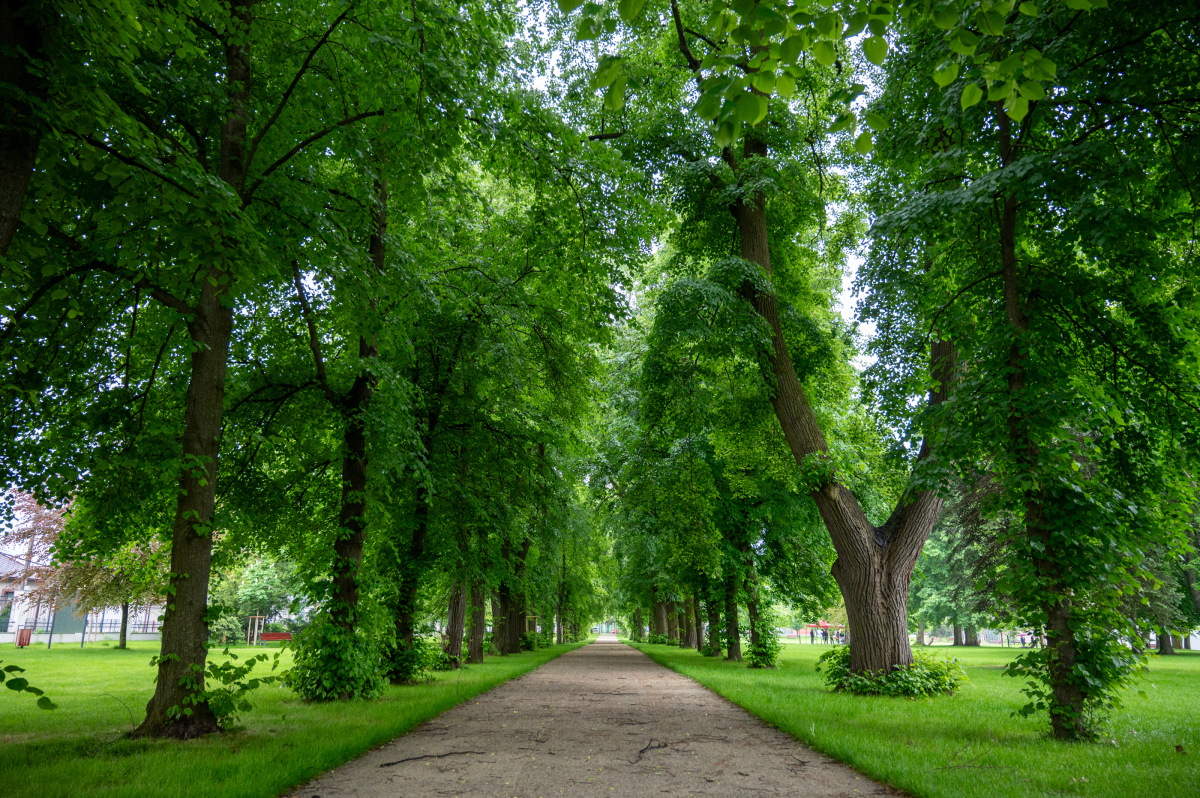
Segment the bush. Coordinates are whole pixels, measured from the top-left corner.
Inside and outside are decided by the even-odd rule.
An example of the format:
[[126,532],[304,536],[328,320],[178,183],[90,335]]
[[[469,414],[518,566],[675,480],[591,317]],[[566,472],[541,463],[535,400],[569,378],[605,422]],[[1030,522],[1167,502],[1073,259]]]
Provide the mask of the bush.
[[772,627],[759,634],[759,640],[757,645],[751,644],[747,651],[746,659],[750,668],[761,668],[772,669],[776,667],[782,646]]
[[384,675],[378,662],[379,653],[370,636],[361,631],[349,632],[333,624],[326,615],[321,615],[309,626],[295,634],[293,643],[294,655],[293,665],[286,678],[286,684],[305,700],[318,701],[346,698],[373,698],[383,691]]
[[521,640],[521,650],[533,651],[539,649],[539,642],[537,633],[531,633],[533,632],[522,635]]
[[429,629],[421,629],[422,633],[414,634],[412,648],[404,648],[398,644],[394,647],[388,671],[388,676],[393,684],[415,684],[430,681],[432,671],[449,669],[443,666],[449,659],[442,650],[439,640],[436,636],[428,634]]
[[914,697],[930,697],[943,694],[953,694],[962,682],[968,681],[965,673],[958,659],[938,660],[927,652],[919,651],[914,656],[914,662],[909,667],[898,666],[890,674],[884,671],[856,673],[850,671],[850,646],[836,646],[819,658],[817,668],[820,672],[825,664],[825,684],[835,690],[845,690],[853,694]]
[[666,635],[650,633],[647,637],[647,642],[651,644],[666,644],[670,641]]

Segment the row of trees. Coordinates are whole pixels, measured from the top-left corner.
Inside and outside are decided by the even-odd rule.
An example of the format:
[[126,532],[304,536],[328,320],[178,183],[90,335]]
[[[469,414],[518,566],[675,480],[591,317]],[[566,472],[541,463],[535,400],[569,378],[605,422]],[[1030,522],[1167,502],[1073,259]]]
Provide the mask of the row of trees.
[[4,5],[0,295],[4,437],[0,447],[3,480],[71,513],[55,549],[62,560],[100,556],[158,538],[170,552],[157,687],[137,735],[193,736],[218,728],[203,684],[210,625],[222,614],[209,595],[213,577],[253,557],[294,562],[306,603],[319,610],[297,643],[294,685],[307,698],[374,696],[383,680],[409,678],[425,594],[443,579],[476,610],[494,592],[498,624],[516,634],[530,606],[584,624],[597,609],[593,527],[579,492],[578,420],[608,320],[621,312],[620,271],[640,255],[643,203],[622,201],[639,180],[576,132],[529,83],[530,64],[505,41],[517,28],[514,10],[485,3],[135,3],[77,6],[32,0]]
[[[910,664],[908,598],[912,572],[949,496],[961,491],[976,497],[993,541],[977,570],[1013,627],[1044,630],[1049,644],[1023,655],[1010,670],[1029,684],[1030,707],[1046,707],[1057,738],[1087,737],[1138,668],[1139,616],[1126,610],[1158,587],[1155,558],[1191,575],[1197,387],[1196,354],[1197,16],[1191,4],[1070,2],[747,3],[672,3],[582,8],[577,37],[604,41],[593,80],[608,86],[626,156],[670,180],[672,258],[638,362],[632,433],[622,449],[631,475],[653,446],[656,470],[676,480],[655,505],[609,478],[624,513],[650,512],[652,521],[625,523],[631,539],[648,526],[662,550],[646,584],[672,580],[684,599],[694,594],[684,570],[695,563],[687,543],[671,536],[675,515],[723,561],[695,565],[699,575],[728,579],[725,596],[748,595],[771,545],[774,520],[731,509],[723,492],[761,507],[762,484],[728,489],[709,473],[756,481],[760,472],[735,444],[728,466],[715,469],[729,425],[749,423],[756,412],[729,408],[714,421],[695,410],[738,401],[743,374],[770,404],[784,437],[752,448],[757,458],[786,443],[796,494],[810,498],[833,547],[832,572],[847,607],[852,671],[890,669]],[[837,162],[874,152],[858,165],[855,199],[872,222],[865,262],[856,275],[860,317],[877,325],[860,394],[872,411],[863,434],[841,451],[839,422],[857,415],[854,390],[838,393],[822,358],[838,361],[836,339],[810,296],[828,297],[812,264],[831,248],[809,234],[839,200]],[[635,554],[626,578],[632,583],[648,555]],[[732,532],[743,518],[748,537],[741,548]],[[827,395],[839,412],[822,411]]]

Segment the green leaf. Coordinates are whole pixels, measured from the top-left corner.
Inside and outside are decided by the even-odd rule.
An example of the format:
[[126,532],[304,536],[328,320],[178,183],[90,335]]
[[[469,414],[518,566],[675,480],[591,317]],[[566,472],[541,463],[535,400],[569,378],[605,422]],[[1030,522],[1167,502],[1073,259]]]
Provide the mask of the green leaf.
[[994,102],[1006,99],[1011,93],[1015,85],[1015,81],[1004,81],[1006,82],[994,84],[988,91],[988,102]]
[[1013,94],[1005,105],[1005,109],[1008,116],[1014,120],[1019,122],[1028,114],[1029,106],[1029,101],[1018,94]]
[[610,111],[619,111],[625,106],[625,92],[626,80],[624,77],[620,77],[612,83],[606,91],[603,103],[605,108]]
[[831,38],[840,33],[842,28],[840,16],[835,12],[830,12],[816,19],[815,24],[815,28],[818,34],[823,37]]
[[775,83],[775,91],[781,97],[786,99],[792,97],[795,92],[795,78],[790,75],[785,73],[778,76]]
[[735,137],[735,127],[733,122],[725,122],[719,126],[714,135],[714,140],[718,147],[723,149],[731,144]]
[[584,0],[557,0],[558,7],[562,13],[569,14],[583,4]]
[[835,49],[832,43],[824,40],[820,40],[814,43],[812,52],[816,60],[821,64],[825,66],[831,66],[837,58]]
[[983,90],[977,83],[971,83],[964,87],[960,100],[961,109],[965,110],[977,104],[983,98]]
[[1088,0],[1065,0],[1065,3],[1068,8],[1072,10],[1085,11],[1090,11],[1093,7],[1093,3]]
[[645,0],[618,0],[618,12],[622,20],[628,23],[632,23],[639,15],[644,5]]
[[933,18],[935,25],[943,29],[948,30],[956,26],[959,21],[959,14],[951,8],[943,8],[933,10]]
[[849,112],[843,112],[829,129],[828,133],[836,133],[848,129],[853,131],[857,124],[857,120],[854,114]]
[[867,26],[869,18],[866,13],[860,12],[853,15],[847,23],[847,28],[844,32],[843,36],[847,38],[855,36],[864,30]]
[[949,40],[949,47],[954,52],[963,55],[974,55],[977,47],[978,37],[970,31],[964,28],[958,31],[956,35]]
[[788,37],[781,43],[779,57],[780,61],[784,63],[794,63],[799,57],[800,53],[807,49],[807,37],[799,34]]
[[1005,26],[1004,18],[1000,13],[994,10],[988,10],[977,13],[976,20],[985,33],[992,36],[999,36],[1003,34]]
[[22,691],[29,685],[28,680],[21,677],[17,677],[9,680],[4,685],[9,689],[18,692]]
[[888,49],[888,44],[885,38],[877,36],[872,36],[863,41],[863,50],[865,55],[870,62],[878,66],[884,62]]
[[877,112],[870,111],[865,114],[864,119],[867,125],[873,130],[879,132],[886,130],[889,125],[888,119]]
[[1021,2],[1018,8],[1019,12],[1027,16],[1036,17],[1039,15],[1039,10],[1036,4],[1027,0],[1026,2]]
[[595,87],[606,87],[611,86],[616,79],[621,75],[625,59],[620,57],[607,56],[601,59],[593,78],[593,83]]
[[854,143],[855,150],[861,155],[865,155],[869,153],[873,150],[873,140],[871,132],[865,131],[857,137]]
[[766,99],[760,96],[747,92],[737,98],[737,109],[739,121],[753,125],[758,124],[767,115],[768,107]]
[[721,99],[720,95],[708,95],[701,98],[694,108],[695,112],[703,119],[711,121],[717,117],[720,111],[721,105]]
[[1035,81],[1029,81],[1020,85],[1019,90],[1021,96],[1031,101],[1037,101],[1045,98],[1045,90],[1039,82]]
[[951,83],[957,78],[959,71],[959,64],[948,60],[935,69],[933,77],[936,83],[943,88]]
[[776,78],[774,74],[770,72],[758,72],[751,74],[750,79],[751,85],[757,90],[769,95],[775,90]]

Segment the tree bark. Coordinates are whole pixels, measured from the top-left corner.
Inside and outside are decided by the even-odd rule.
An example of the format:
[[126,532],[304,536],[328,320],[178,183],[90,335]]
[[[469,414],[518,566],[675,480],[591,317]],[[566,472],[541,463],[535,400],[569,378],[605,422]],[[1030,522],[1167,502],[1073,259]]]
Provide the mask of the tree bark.
[[52,5],[28,0],[0,0],[0,84],[4,84],[0,92],[0,257],[6,255],[19,225],[23,202],[32,176],[45,123],[38,112],[37,105],[48,97],[48,83],[43,76],[46,39],[54,24]]
[[959,622],[955,620],[952,625],[953,641],[952,646],[963,646],[963,629]]
[[980,642],[977,629],[973,626],[967,626],[965,629],[965,646],[980,646]]
[[466,610],[467,600],[466,590],[462,584],[456,581],[452,586],[449,600],[447,626],[447,636],[444,650],[453,668],[460,668],[462,659],[462,644],[465,631]]
[[710,648],[710,656],[718,657],[722,655],[719,637],[721,626],[721,618],[719,602],[715,601],[710,592],[709,596],[705,601],[708,617],[708,628],[709,636],[708,645]]
[[692,611],[695,623],[694,632],[695,633],[694,646],[697,651],[702,651],[704,647],[704,627],[701,601],[698,595],[694,594],[691,598],[691,603]]
[[129,602],[123,602],[121,606],[122,612],[118,644],[117,649],[127,649],[127,637],[129,613]]
[[1158,649],[1158,654],[1163,656],[1176,654],[1173,638],[1171,634],[1165,630],[1159,630],[1157,636]]
[[502,582],[491,599],[493,624],[492,643],[500,656],[507,656],[507,627],[506,623],[507,611],[506,588]]
[[557,631],[556,642],[560,645],[565,642],[564,615],[564,610],[566,595],[566,551],[564,546],[562,552],[562,556],[558,595],[556,618],[556,627]]
[[486,618],[484,588],[482,582],[477,582],[472,585],[470,592],[470,623],[468,635],[468,647],[467,662],[473,664],[478,664],[484,662],[484,641]]
[[683,633],[681,641],[681,647],[690,648],[695,648],[696,632],[693,601],[690,596],[684,598],[683,607]]
[[916,639],[917,645],[924,646],[926,645],[925,638],[925,628],[923,620],[918,620],[917,641]]
[[[419,483],[416,492],[416,505],[414,511],[414,529],[410,543],[407,562],[401,563],[402,574],[397,594],[397,605],[395,617],[396,657],[403,657],[412,650],[415,640],[415,619],[416,599],[420,584],[421,562],[424,554],[428,528],[429,507],[427,491],[423,483]],[[394,671],[391,676],[394,683],[398,678],[401,682],[407,676],[401,671]]]
[[678,642],[678,635],[677,614],[675,610],[675,602],[665,602],[664,607],[668,642],[674,644]]
[[642,609],[639,605],[634,612],[632,622],[633,623],[632,638],[637,641],[640,641],[644,639],[644,628],[642,618]]
[[773,630],[762,630],[760,622],[757,587],[757,578],[752,566],[744,582],[750,629],[750,640],[752,649],[759,645],[761,635],[765,633],[773,633]]
[[726,642],[726,660],[738,662],[742,661],[738,613],[737,590],[738,581],[736,572],[730,567],[726,577],[725,588]]

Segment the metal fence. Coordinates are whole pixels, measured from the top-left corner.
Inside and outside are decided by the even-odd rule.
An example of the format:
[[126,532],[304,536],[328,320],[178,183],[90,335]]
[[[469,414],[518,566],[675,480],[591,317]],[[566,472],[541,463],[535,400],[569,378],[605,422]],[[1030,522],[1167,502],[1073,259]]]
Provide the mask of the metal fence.
[[[27,621],[18,625],[15,618],[9,618],[6,623],[0,625],[0,633],[14,633],[18,629],[31,629],[34,634],[44,634],[50,631],[49,619],[39,619],[36,624]],[[143,617],[136,620],[131,618],[128,625],[127,634],[155,634],[160,631],[161,623],[156,619],[147,620]],[[120,618],[110,619],[106,617],[101,623],[90,619],[87,628],[87,634],[119,633],[121,623]]]

